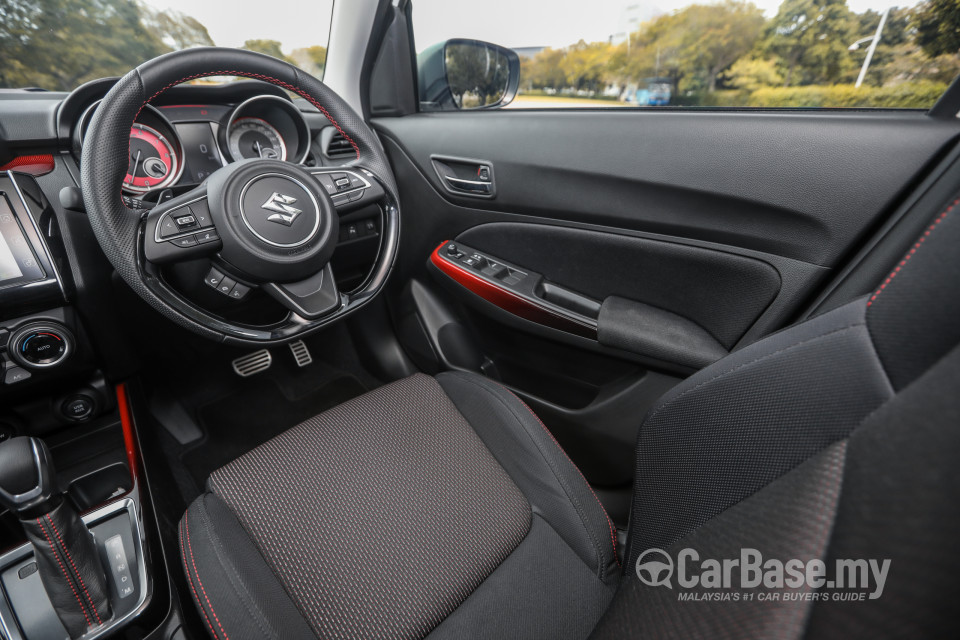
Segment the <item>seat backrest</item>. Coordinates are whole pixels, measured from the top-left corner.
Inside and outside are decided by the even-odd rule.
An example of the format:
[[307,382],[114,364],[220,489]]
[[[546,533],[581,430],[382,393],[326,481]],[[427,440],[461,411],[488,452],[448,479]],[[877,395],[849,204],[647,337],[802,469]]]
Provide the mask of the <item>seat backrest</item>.
[[596,630],[594,637],[775,638],[828,637],[960,637],[954,603],[960,592],[955,532],[960,521],[960,473],[955,472],[960,444],[960,213],[960,199],[949,202],[874,294],[776,334],[736,352],[692,376],[661,399],[647,417],[639,434],[636,476],[624,578],[614,602]]

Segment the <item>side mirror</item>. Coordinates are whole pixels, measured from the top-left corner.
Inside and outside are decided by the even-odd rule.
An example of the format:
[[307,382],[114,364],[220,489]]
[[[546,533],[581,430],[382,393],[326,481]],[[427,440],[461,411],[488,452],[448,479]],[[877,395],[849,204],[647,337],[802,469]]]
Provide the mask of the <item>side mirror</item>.
[[520,57],[510,49],[481,41],[465,39],[452,39],[428,48],[417,57],[418,79],[421,108],[427,111],[439,111],[469,109],[487,109],[501,107],[511,102],[517,94],[520,76]]

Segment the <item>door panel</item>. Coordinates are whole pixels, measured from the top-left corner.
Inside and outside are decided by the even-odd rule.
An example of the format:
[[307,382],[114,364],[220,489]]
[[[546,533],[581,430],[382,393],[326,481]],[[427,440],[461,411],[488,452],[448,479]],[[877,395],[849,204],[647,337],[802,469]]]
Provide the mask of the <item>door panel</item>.
[[[513,389],[534,408],[592,483],[613,487],[630,482],[633,443],[644,414],[664,391],[697,368],[786,325],[924,175],[925,170],[951,147],[959,126],[914,113],[721,113],[626,111],[429,113],[375,121],[400,183],[403,214],[402,246],[387,303],[406,353],[424,370],[463,369],[481,372]],[[486,166],[496,196],[480,198],[448,189],[440,180],[464,179]],[[441,242],[454,241],[506,270],[474,271],[464,258],[443,261]],[[436,167],[435,157],[471,160]],[[516,271],[530,276],[521,283],[506,279]],[[576,323],[556,322],[556,315]]]

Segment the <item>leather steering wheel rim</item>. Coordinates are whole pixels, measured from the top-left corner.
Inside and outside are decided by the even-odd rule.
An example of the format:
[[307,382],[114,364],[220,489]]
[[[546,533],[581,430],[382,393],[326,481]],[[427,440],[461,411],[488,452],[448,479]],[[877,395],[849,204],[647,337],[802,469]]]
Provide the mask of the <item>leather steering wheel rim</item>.
[[[266,344],[290,340],[339,319],[365,304],[377,294],[385,282],[394,262],[399,242],[399,200],[395,181],[387,158],[374,133],[347,103],[319,80],[287,63],[263,54],[232,48],[207,47],[183,50],[164,55],[144,63],[123,76],[105,96],[91,120],[83,145],[81,161],[81,188],[91,227],[106,256],[123,280],[152,307],[179,325],[209,339],[245,344]],[[128,208],[121,197],[123,180],[128,168],[130,127],[145,105],[168,89],[189,80],[211,76],[235,76],[262,80],[297,94],[313,104],[350,143],[356,152],[356,160],[348,166],[361,166],[374,174],[386,193],[382,239],[377,261],[364,286],[351,294],[349,302],[333,315],[320,321],[304,321],[281,332],[267,330],[259,331],[243,325],[231,324],[188,301],[143,270],[143,212]]]

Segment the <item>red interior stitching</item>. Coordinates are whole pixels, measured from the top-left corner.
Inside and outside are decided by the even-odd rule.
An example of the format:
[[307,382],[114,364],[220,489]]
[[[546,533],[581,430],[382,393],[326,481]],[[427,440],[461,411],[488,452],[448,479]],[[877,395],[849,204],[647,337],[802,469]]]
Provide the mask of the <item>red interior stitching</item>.
[[184,535],[181,527],[180,534],[180,538],[181,556],[183,560],[184,567],[190,588],[202,614],[207,623],[214,638],[219,638],[213,627],[201,602],[194,586],[191,573],[186,561],[186,550],[184,547],[183,541]]
[[229,640],[229,637],[226,633],[205,591],[196,566],[192,549],[192,545],[189,534],[189,528],[188,517],[185,513],[184,519],[184,523],[187,543],[194,572],[196,574],[197,580],[206,601],[225,639]]
[[340,125],[318,101],[301,89],[275,78],[260,74],[248,72],[231,70],[222,70],[220,71],[206,72],[185,77],[170,83],[159,90],[143,103],[134,118],[134,121],[144,106],[168,89],[189,80],[205,77],[228,75],[254,78],[263,80],[292,91],[307,100],[322,112],[325,117],[329,120],[343,137],[349,142],[356,152],[357,159],[360,159],[360,150],[358,145],[343,129]]
[[67,547],[64,543],[54,522],[48,513],[46,518],[54,532],[57,539],[62,547],[68,561],[75,573],[79,584],[83,591],[90,605],[94,616],[98,624],[103,624],[101,619],[77,567],[72,558]]
[[924,232],[920,238],[913,246],[871,297],[866,305],[870,307],[887,286],[906,265],[931,233],[953,209],[958,204],[960,204],[960,197],[951,203],[934,221]]
[[581,477],[588,489],[595,499],[603,514],[607,521],[610,532],[614,558],[618,566],[621,566],[617,553],[617,543],[613,524],[603,505],[585,477],[577,466],[568,455],[553,435],[534,411],[520,398],[509,389],[500,385],[502,387],[515,398],[531,413],[557,447],[566,458]]
[[61,570],[77,601],[86,620],[88,629],[92,624],[90,619],[82,602],[61,561],[53,543],[40,517],[35,520],[40,527]]

